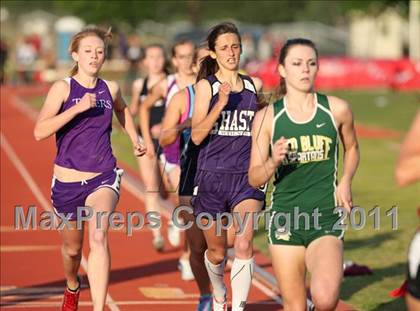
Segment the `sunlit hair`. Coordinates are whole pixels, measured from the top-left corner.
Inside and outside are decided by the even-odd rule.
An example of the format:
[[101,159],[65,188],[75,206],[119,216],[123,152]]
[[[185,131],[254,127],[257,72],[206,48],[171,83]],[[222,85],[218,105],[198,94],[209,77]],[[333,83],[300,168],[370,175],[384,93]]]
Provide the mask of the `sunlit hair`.
[[[107,49],[107,45],[109,41],[112,37],[111,31],[111,27],[106,31],[97,27],[88,27],[79,32],[72,37],[69,47],[69,52],[70,56],[73,52],[78,52],[80,42],[83,38],[91,36],[95,36],[99,38],[104,42],[105,48],[105,53]],[[71,70],[70,75],[73,76],[77,74],[78,70],[78,64],[76,63]]]

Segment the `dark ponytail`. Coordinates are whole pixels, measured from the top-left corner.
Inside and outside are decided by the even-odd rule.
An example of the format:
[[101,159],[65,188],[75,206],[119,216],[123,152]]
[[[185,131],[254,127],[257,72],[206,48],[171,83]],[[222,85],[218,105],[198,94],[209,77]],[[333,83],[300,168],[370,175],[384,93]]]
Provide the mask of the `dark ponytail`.
[[196,82],[200,81],[200,80],[205,78],[208,76],[213,75],[217,72],[219,68],[216,60],[214,59],[209,55],[208,55],[201,61],[200,66],[199,73],[198,71]]
[[[283,46],[280,51],[279,60],[279,66],[280,64],[284,66],[285,62],[285,58],[286,58],[291,47],[295,46],[296,45],[301,45],[311,47],[315,52],[317,59],[318,57],[318,51],[314,42],[308,39],[300,38],[294,38],[286,41],[286,42]],[[282,77],[280,77],[280,84],[277,90],[276,91],[276,98],[279,98],[285,95],[287,92],[285,79]]]
[[279,99],[287,93],[286,85],[285,80],[283,77],[280,77],[280,83],[278,88],[276,89],[275,94],[275,98]]
[[[241,44],[241,38],[238,30],[236,26],[232,23],[228,22],[223,23],[219,24],[212,28],[209,33],[206,40],[207,44],[209,50],[215,52],[215,47],[216,41],[219,36],[223,34],[230,33],[236,34]],[[198,81],[208,76],[216,73],[219,68],[216,59],[214,59],[210,56],[205,57],[201,63],[197,78],[197,82]]]

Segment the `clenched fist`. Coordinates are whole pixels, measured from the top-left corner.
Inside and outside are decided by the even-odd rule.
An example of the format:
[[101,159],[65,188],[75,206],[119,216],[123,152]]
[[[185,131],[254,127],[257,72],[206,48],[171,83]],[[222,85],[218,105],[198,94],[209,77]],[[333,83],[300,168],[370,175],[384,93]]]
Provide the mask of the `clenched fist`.
[[90,109],[96,106],[96,94],[94,93],[85,93],[85,94],[81,99],[76,105],[77,108],[79,113],[81,113]]
[[276,141],[273,145],[271,159],[272,157],[272,160],[276,166],[279,166],[286,156],[289,150],[288,141],[287,139],[282,136],[281,138]]
[[133,145],[134,150],[134,154],[137,158],[138,157],[145,155],[147,151],[147,149],[143,143],[137,142],[137,143]]
[[230,84],[227,82],[223,82],[225,83],[222,83],[219,89],[219,102],[225,106],[227,105],[229,97],[231,90],[232,89]]

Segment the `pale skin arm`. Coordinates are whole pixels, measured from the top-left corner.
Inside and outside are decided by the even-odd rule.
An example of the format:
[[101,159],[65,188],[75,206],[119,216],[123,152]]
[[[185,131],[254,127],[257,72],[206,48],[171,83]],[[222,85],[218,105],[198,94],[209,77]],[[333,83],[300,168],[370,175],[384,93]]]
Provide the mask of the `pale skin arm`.
[[332,114],[333,114],[339,133],[343,145],[344,155],[343,175],[337,187],[336,194],[339,206],[345,208],[349,213],[353,206],[351,187],[352,180],[357,169],[360,159],[359,146],[356,135],[354,125],[354,120],[352,111],[348,103],[345,101],[335,97],[328,97]]
[[175,94],[172,98],[167,107],[162,123],[162,127],[161,134],[159,140],[159,145],[164,147],[173,143],[183,130],[191,126],[191,121],[192,120],[188,119],[181,123],[179,123],[180,119],[185,108],[185,105],[188,99],[188,95],[186,89],[184,89]]
[[211,88],[208,82],[204,79],[198,82],[196,86],[195,106],[192,118],[192,131],[191,138],[196,145],[199,145],[206,138],[213,127],[223,109],[227,104],[231,88],[229,84],[225,82],[220,86],[219,93],[219,99],[213,107],[211,111],[208,112],[211,98]]
[[133,119],[129,110],[123,98],[122,97],[120,89],[117,83],[113,81],[108,82],[108,83],[114,102],[114,112],[118,120],[121,125],[125,130],[130,138],[133,146],[135,156],[143,156],[146,152],[146,148],[139,142],[136,128],[135,127]]
[[395,176],[398,186],[403,187],[420,180],[420,137],[419,139],[420,131],[420,111],[418,111],[415,119],[401,146],[395,172]]
[[257,100],[259,105],[267,106],[269,103],[267,97],[266,99],[264,95],[262,92],[263,85],[262,80],[256,77],[251,77],[255,86],[257,93]]
[[263,86],[262,80],[256,77],[251,77],[251,79],[252,79],[256,89],[257,93],[258,93],[262,90],[262,86]]
[[147,154],[150,156],[154,156],[154,149],[152,140],[152,136],[150,132],[150,111],[156,101],[164,98],[164,89],[163,84],[167,85],[165,79],[157,84],[150,90],[149,94],[144,101],[140,104],[139,115],[139,122],[141,130],[142,138],[143,138],[148,150]]
[[77,115],[95,106],[96,102],[96,94],[92,93],[86,93],[78,103],[65,111],[59,114],[58,113],[63,103],[69,95],[70,89],[68,84],[64,81],[58,81],[53,84],[48,93],[45,101],[37,119],[34,130],[34,136],[37,141],[39,141],[49,137],[57,132],[61,128],[73,119]]
[[269,153],[271,138],[271,127],[273,120],[273,106],[271,105],[257,112],[253,121],[252,134],[252,143],[250,165],[248,172],[248,177],[250,185],[256,188],[268,182],[281,162],[287,154],[288,148],[287,139],[282,137],[274,143],[271,157],[270,158]]
[[144,81],[144,79],[139,79],[135,80],[132,86],[132,94],[130,107],[130,111],[133,116],[137,115],[139,110],[139,106],[140,92],[143,87]]

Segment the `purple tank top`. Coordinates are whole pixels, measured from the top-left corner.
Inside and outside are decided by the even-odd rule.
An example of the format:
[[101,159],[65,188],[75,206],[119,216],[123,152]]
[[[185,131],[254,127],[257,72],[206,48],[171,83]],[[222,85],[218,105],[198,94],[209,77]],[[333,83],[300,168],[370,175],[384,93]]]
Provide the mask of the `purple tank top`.
[[[244,173],[248,171],[251,147],[251,136],[252,122],[255,114],[258,109],[258,105],[255,87],[250,77],[241,75],[240,76],[243,82],[243,89],[239,92],[232,92],[229,97],[228,103],[223,110],[213,128],[201,146],[198,162],[198,166],[199,170],[240,173]],[[212,97],[210,102],[209,111],[213,108],[218,99],[218,91],[221,84],[213,74],[205,79],[210,83],[212,91]]]
[[76,116],[56,133],[57,155],[54,163],[63,167],[90,172],[105,172],[113,169],[116,165],[116,160],[112,152],[110,137],[112,129],[113,100],[107,85],[105,81],[98,79],[95,88],[86,88],[81,85],[73,78],[69,78],[70,91],[68,99],[64,102],[60,109],[59,114],[78,103],[83,96],[87,92],[96,94],[96,107],[90,109]]

